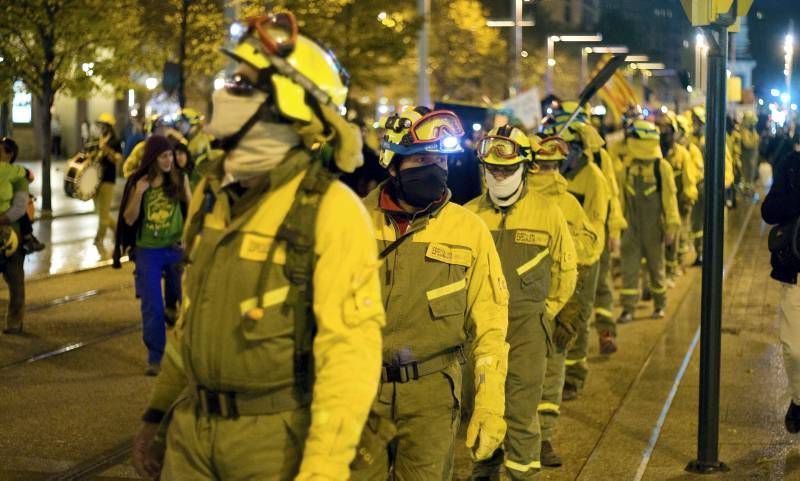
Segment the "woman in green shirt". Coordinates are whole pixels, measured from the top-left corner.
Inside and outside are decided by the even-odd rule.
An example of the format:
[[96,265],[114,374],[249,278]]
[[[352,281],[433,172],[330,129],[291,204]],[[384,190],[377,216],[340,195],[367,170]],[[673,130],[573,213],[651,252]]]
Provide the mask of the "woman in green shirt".
[[[128,232],[117,236],[124,247],[132,247],[136,268],[135,273],[136,289],[141,301],[141,309],[143,324],[143,339],[148,351],[148,362],[147,375],[157,375],[166,342],[166,331],[164,298],[180,299],[181,262],[183,253],[180,243],[183,228],[185,208],[191,195],[187,177],[176,167],[173,147],[166,137],[154,135],[145,144],[142,162],[137,171],[128,179],[122,204],[124,208],[120,214]],[[163,276],[166,293],[162,293],[161,282]]]

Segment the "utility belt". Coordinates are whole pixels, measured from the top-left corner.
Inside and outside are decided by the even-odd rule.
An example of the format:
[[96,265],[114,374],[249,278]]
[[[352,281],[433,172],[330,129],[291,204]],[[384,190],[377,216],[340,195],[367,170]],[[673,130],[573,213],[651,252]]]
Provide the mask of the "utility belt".
[[463,364],[467,361],[461,344],[455,347],[442,352],[422,361],[412,361],[404,364],[392,363],[383,363],[381,371],[381,381],[384,383],[404,383],[416,380],[422,377],[442,371],[456,362],[459,364]]
[[194,402],[198,412],[211,417],[219,417],[229,419],[236,419],[243,416],[265,415],[294,410],[309,405],[311,401],[311,393],[304,395],[299,394],[296,386],[292,385],[271,392],[248,392],[216,391],[197,384],[193,394]]

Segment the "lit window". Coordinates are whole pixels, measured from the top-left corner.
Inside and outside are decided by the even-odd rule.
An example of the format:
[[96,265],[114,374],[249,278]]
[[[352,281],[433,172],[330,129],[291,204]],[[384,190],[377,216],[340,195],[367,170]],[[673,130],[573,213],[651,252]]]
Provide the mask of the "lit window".
[[29,124],[32,120],[32,96],[25,86],[23,82],[18,80],[14,82],[13,87],[12,116],[12,122],[19,124]]

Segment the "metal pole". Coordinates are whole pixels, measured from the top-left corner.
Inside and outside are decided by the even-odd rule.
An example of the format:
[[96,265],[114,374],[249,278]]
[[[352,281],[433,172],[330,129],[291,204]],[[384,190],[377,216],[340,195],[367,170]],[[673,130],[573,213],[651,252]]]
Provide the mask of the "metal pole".
[[511,95],[517,95],[519,92],[521,87],[520,82],[520,62],[522,47],[522,26],[523,0],[512,0],[512,7],[514,11],[514,57],[512,67],[513,68],[511,86]]
[[417,91],[418,105],[431,106],[429,78],[428,73],[428,43],[430,27],[430,0],[417,0],[418,13],[423,19],[423,27],[420,29],[418,41],[419,62],[418,69],[418,82]]
[[725,141],[726,74],[728,40],[727,27],[723,25],[712,25],[704,28],[706,40],[709,45],[706,140],[705,147],[705,212],[703,249],[705,253],[702,276],[700,372],[700,399],[698,427],[698,457],[687,466],[688,471],[700,473],[710,473],[728,470],[718,459],[720,376],[721,325],[723,244],[724,227],[723,218],[724,197],[723,192]]
[[553,36],[547,36],[547,66],[545,74],[545,89],[547,94],[552,93],[553,87],[552,89],[553,74],[555,62],[554,55],[554,47],[555,41]]
[[582,47],[581,50],[580,78],[580,85],[586,85],[587,81],[588,73],[588,56],[587,47]]

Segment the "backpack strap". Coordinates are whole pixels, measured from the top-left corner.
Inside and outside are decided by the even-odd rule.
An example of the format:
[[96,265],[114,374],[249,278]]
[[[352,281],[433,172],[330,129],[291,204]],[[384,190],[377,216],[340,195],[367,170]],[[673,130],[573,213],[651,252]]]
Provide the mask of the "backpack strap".
[[656,181],[657,188],[657,192],[661,192],[662,190],[662,176],[660,170],[660,166],[661,158],[656,158],[654,164],[654,174]]
[[298,189],[293,203],[276,235],[276,241],[286,241],[286,262],[284,266],[284,273],[290,283],[289,290],[283,309],[292,309],[294,319],[294,364],[295,386],[299,396],[306,397],[311,393],[313,386],[313,370],[314,366],[312,349],[316,328],[313,312],[313,291],[312,286],[315,257],[314,251],[316,223],[322,198],[338,175],[323,166],[319,159],[313,159]]

